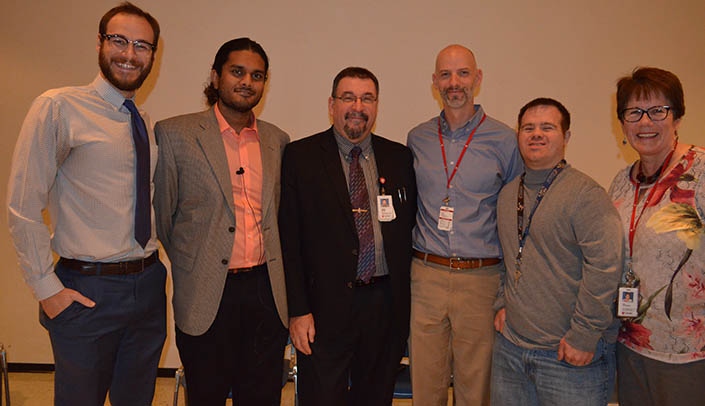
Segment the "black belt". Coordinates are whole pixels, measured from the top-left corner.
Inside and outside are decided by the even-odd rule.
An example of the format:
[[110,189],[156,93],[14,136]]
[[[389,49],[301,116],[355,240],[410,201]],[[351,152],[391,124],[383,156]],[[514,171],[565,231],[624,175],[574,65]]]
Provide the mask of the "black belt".
[[248,267],[234,268],[228,269],[228,273],[231,274],[236,274],[249,272],[262,270],[266,269],[266,263],[264,263],[252,267]]
[[138,273],[157,262],[158,258],[158,251],[154,251],[149,257],[142,259],[112,263],[90,262],[61,257],[58,262],[60,265],[85,275],[124,275]]
[[381,282],[388,279],[390,275],[384,275],[380,276],[374,276],[367,281],[364,281],[360,279],[355,280],[355,285],[356,287],[360,287],[371,286]]

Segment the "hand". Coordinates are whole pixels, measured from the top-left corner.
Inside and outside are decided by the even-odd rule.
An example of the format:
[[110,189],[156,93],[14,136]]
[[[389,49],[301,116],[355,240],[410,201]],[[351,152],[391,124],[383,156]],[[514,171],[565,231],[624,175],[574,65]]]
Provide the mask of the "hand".
[[497,332],[502,333],[503,331],[506,319],[506,310],[507,309],[503,308],[498,311],[497,312],[494,319],[494,327]]
[[576,366],[584,366],[590,363],[594,355],[594,352],[587,352],[579,350],[575,348],[568,344],[564,337],[560,341],[558,352],[558,360],[564,360],[570,364]]
[[95,302],[75,290],[67,288],[65,288],[56,294],[40,301],[40,305],[47,316],[51,319],[53,319],[70,306],[73,301],[78,302],[87,307],[91,308],[95,306]]
[[309,344],[314,342],[315,331],[313,314],[309,313],[303,316],[291,317],[289,320],[289,329],[292,342],[297,350],[306,355],[311,355],[312,351]]

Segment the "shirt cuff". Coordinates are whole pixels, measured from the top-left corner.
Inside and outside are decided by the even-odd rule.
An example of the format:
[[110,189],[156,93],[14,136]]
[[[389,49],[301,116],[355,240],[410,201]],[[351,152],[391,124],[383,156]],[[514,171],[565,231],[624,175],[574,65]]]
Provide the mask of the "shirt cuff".
[[602,336],[603,331],[597,331],[593,330],[589,331],[577,331],[574,329],[570,329],[565,335],[566,342],[578,350],[587,352],[594,353],[597,347],[597,343]]
[[53,272],[48,274],[43,278],[32,282],[30,286],[34,293],[35,298],[38,300],[43,300],[48,298],[60,292],[65,287],[57,275]]

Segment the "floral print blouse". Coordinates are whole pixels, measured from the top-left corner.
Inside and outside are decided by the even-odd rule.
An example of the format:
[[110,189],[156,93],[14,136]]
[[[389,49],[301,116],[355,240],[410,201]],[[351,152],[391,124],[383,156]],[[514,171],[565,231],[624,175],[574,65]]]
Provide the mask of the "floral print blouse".
[[646,357],[669,363],[687,363],[705,358],[705,252],[703,216],[705,208],[705,148],[691,147],[679,160],[675,167],[654,184],[643,186],[638,202],[634,208],[634,196],[638,185],[629,178],[630,167],[621,170],[613,181],[609,192],[622,219],[626,239],[625,274],[629,265],[629,230],[633,214],[636,222],[631,261],[631,267],[639,282],[639,295],[640,299],[637,318],[623,320],[618,340],[627,347]]

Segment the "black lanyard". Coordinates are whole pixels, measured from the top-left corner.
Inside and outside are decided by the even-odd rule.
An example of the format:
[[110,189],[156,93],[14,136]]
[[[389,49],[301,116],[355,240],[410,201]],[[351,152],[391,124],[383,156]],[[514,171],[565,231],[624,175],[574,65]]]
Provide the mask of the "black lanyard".
[[556,178],[566,166],[566,161],[563,159],[554,167],[544,182],[536,197],[535,203],[529,215],[526,227],[523,227],[524,209],[524,183],[526,172],[521,175],[518,189],[517,204],[517,225],[519,245],[515,263],[516,266],[514,278],[516,284],[521,276],[521,266],[523,251],[532,221],[534,215],[539,205],[553,182]]

